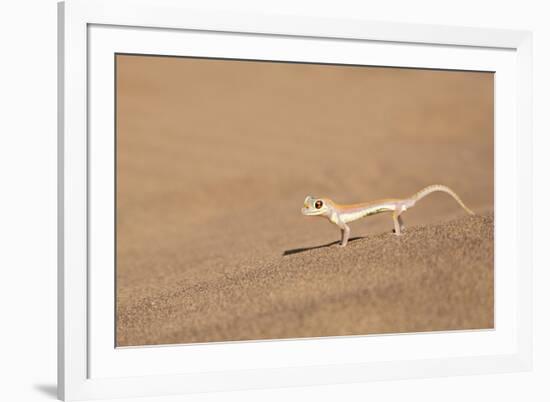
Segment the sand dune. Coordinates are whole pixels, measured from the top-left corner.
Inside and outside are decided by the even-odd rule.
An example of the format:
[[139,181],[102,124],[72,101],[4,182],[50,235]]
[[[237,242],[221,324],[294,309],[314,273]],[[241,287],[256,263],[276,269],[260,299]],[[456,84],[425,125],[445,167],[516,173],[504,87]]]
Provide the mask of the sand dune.
[[355,239],[345,248],[338,248],[334,243],[281,251],[280,255],[265,258],[236,273],[175,287],[151,297],[133,298],[118,308],[119,329],[118,342],[120,346],[151,344],[326,336],[489,328],[493,328],[493,215],[462,218],[443,223],[408,228],[405,235],[398,237],[390,233],[371,235]]
[[[492,326],[492,228],[490,215],[493,210],[493,73],[325,65],[132,56],[117,57],[117,248],[116,253],[117,345],[137,345],[452,329],[485,328]],[[446,194],[432,194],[402,216],[409,234],[398,239],[389,234],[393,225],[389,215],[373,216],[352,224],[351,237],[366,237],[351,243],[344,251],[333,247],[314,248],[340,238],[338,229],[323,219],[301,216],[300,209],[306,195],[324,196],[344,204],[408,196],[435,182],[451,187],[474,212],[488,216],[455,221],[466,213]],[[301,253],[292,250],[314,247]]]

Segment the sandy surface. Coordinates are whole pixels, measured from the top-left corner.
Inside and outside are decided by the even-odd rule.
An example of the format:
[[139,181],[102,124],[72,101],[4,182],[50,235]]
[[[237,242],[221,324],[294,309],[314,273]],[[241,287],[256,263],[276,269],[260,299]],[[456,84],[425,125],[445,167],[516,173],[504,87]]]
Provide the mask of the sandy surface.
[[[492,253],[493,167],[493,75],[486,73],[350,67],[126,56],[118,56],[117,87],[117,342],[118,346],[251,339],[453,329],[486,328],[493,326]],[[294,253],[288,251],[329,244],[339,238],[339,231],[325,220],[299,215],[305,195],[327,196],[342,204],[408,195],[433,182],[450,185],[479,216],[464,219],[464,212],[445,194],[432,195],[403,215],[408,234],[400,239],[391,235],[391,217],[383,214],[352,224],[352,236],[368,236],[341,250],[333,246]]]
[[120,309],[119,323],[121,327],[119,341],[121,345],[165,343],[217,341],[253,339],[306,337],[443,330],[493,328],[493,216],[475,216],[452,221],[445,224],[409,228],[405,236],[398,237],[392,234],[371,235],[355,239],[344,250],[332,243],[318,247],[289,250],[284,255],[249,263],[230,273],[211,280],[198,280],[189,286],[169,286],[159,295],[134,300],[131,308]]

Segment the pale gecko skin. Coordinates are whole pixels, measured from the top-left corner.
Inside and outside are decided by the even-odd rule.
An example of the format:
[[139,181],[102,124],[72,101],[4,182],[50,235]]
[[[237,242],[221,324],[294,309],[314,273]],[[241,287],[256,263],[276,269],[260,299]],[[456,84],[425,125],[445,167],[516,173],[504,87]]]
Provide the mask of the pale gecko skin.
[[341,241],[340,246],[345,247],[348,242],[350,234],[350,229],[347,224],[367,216],[385,212],[391,212],[393,217],[394,231],[396,235],[401,235],[404,229],[403,222],[400,215],[408,209],[413,207],[419,200],[434,192],[444,192],[452,196],[465,211],[472,216],[475,213],[467,207],[455,192],[448,187],[439,184],[435,184],[426,187],[408,198],[402,199],[386,199],[363,203],[348,205],[340,205],[328,198],[318,198],[310,196],[306,197],[302,210],[302,214],[308,216],[319,216],[327,218],[330,222],[338,226],[341,231]]

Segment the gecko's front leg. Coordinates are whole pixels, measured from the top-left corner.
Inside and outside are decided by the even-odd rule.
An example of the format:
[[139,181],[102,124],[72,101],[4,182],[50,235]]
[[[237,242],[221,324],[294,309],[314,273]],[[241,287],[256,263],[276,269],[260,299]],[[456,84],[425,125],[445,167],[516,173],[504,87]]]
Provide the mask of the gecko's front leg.
[[344,223],[343,222],[340,226],[341,230],[341,244],[338,246],[343,247],[344,247],[347,245],[349,238],[350,234],[350,230],[349,226]]

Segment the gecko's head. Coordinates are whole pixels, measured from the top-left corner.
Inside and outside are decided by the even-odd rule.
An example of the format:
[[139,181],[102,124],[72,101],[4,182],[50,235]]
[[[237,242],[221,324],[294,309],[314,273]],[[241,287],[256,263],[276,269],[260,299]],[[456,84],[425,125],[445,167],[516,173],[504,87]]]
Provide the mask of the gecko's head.
[[329,199],[323,198],[318,198],[310,196],[306,196],[303,207],[301,211],[303,215],[310,216],[316,216],[325,215],[329,212],[333,202]]

